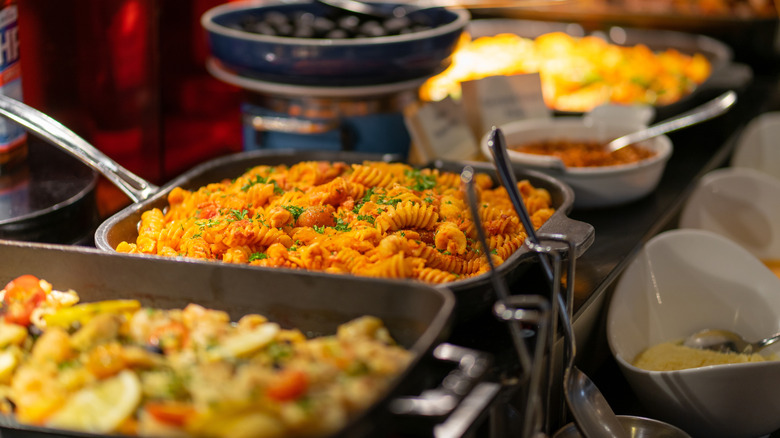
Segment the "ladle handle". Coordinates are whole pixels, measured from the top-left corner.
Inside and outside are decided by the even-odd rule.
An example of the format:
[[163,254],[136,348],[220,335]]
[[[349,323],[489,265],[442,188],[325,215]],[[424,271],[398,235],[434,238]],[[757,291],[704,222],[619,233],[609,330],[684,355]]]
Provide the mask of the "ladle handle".
[[158,192],[159,188],[129,171],[114,161],[71,130],[52,118],[34,108],[8,96],[0,94],[0,114],[23,126],[51,144],[58,146],[98,171],[118,187],[135,202],[147,199]]
[[737,100],[737,95],[735,91],[731,90],[708,102],[681,114],[673,119],[653,125],[645,129],[629,134],[623,136],[613,140],[608,145],[608,151],[613,152],[626,146],[686,127],[705,121],[725,113]]

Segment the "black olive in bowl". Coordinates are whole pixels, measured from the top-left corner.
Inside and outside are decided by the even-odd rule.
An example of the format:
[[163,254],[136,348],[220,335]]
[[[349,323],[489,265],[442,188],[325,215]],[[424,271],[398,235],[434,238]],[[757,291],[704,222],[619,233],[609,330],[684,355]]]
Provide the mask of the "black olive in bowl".
[[[240,75],[262,80],[291,84],[322,86],[354,86],[383,84],[425,78],[436,74],[446,67],[470,16],[467,10],[437,8],[421,10],[401,19],[378,20],[374,18],[350,14],[318,2],[292,0],[281,2],[250,2],[228,3],[211,9],[202,16],[201,23],[206,31],[212,56],[229,69]],[[392,8],[393,4],[381,3],[382,7]]]

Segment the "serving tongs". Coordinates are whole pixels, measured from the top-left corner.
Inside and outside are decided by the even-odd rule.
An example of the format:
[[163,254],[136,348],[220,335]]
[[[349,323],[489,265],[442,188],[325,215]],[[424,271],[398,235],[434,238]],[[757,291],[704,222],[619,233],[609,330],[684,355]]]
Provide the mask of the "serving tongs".
[[[460,175],[464,186],[469,208],[483,253],[488,264],[491,281],[498,297],[493,309],[495,316],[509,325],[510,332],[520,364],[521,373],[518,384],[526,384],[527,392],[521,438],[533,438],[544,432],[545,404],[542,400],[542,379],[545,368],[545,357],[550,358],[547,349],[549,335],[548,331],[550,315],[550,306],[548,300],[539,295],[510,295],[506,281],[496,272],[479,213],[479,205],[473,181],[474,171],[472,167],[466,166]],[[527,331],[520,324],[535,325],[537,334],[533,362],[526,345]]]
[[[565,399],[579,429],[589,438],[627,438],[631,435],[622,425],[604,397],[593,382],[574,365],[575,344],[572,323],[573,311],[572,307],[573,297],[575,246],[565,235],[544,235],[545,239],[567,243],[569,264],[566,295],[560,293],[561,277],[560,272],[561,248],[542,245],[517,186],[517,180],[511,168],[503,135],[499,128],[493,127],[487,143],[492,154],[499,176],[518,215],[527,233],[526,245],[538,254],[546,277],[552,287],[551,308],[551,346],[557,338],[556,321],[560,319],[567,347],[566,368],[563,382]],[[553,379],[555,374],[551,371],[550,375]],[[547,414],[553,412],[551,406]],[[550,257],[555,261],[555,265],[551,262]]]

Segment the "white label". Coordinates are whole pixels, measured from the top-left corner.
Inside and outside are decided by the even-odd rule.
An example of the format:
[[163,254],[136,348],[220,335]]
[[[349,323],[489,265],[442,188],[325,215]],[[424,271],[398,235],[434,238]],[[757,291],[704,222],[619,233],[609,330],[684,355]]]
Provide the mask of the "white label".
[[507,76],[492,76],[477,80],[464,82],[462,86],[464,107],[473,128],[478,130],[476,135],[481,136],[490,131],[493,126],[497,126],[514,121],[532,118],[542,118],[551,117],[551,110],[544,104],[540,77],[538,73]]
[[414,155],[416,160],[422,163],[437,159],[458,160],[467,160],[474,159],[479,153],[478,143],[467,124],[465,114],[461,106],[448,97],[441,101],[408,108],[405,114],[405,121],[416,149]]

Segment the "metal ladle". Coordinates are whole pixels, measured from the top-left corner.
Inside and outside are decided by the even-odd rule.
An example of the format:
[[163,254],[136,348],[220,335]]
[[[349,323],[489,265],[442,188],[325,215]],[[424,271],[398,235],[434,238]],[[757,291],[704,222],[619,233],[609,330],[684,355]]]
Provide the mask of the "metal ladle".
[[611,153],[629,145],[684,128],[710,119],[725,113],[737,100],[737,93],[731,90],[710,101],[668,120],[655,124],[637,131],[617,138],[609,142],[605,147]]
[[731,352],[735,353],[748,354],[758,353],[761,350],[774,344],[780,340],[780,332],[771,336],[755,342],[749,342],[736,333],[727,330],[717,329],[704,329],[691,335],[683,341],[683,345],[688,347],[715,351],[727,353]]
[[[569,313],[571,309],[571,296],[565,298],[558,292],[553,298],[561,309],[558,313],[565,331],[564,336],[571,342],[570,355],[564,380],[564,390],[567,403],[577,424],[587,438],[629,438],[630,434],[623,426],[596,385],[581,371],[574,364],[574,336]],[[492,155],[501,180],[528,235],[528,241],[539,247],[540,242],[518,188],[516,177],[511,168],[502,131],[494,126],[487,143]],[[539,258],[549,281],[554,287],[560,279],[547,256],[541,253]],[[570,284],[574,281],[573,276],[569,280]],[[576,254],[570,253],[569,256],[573,258]]]

